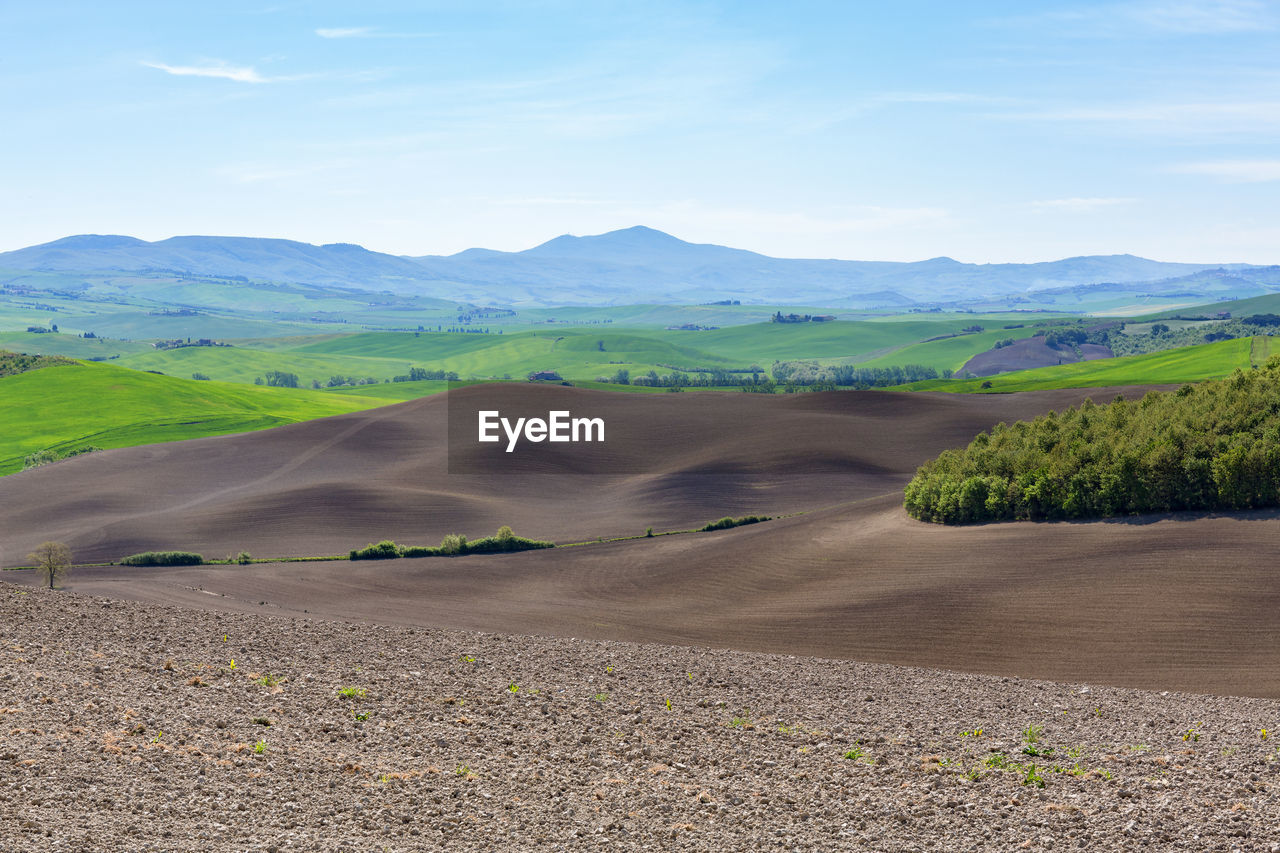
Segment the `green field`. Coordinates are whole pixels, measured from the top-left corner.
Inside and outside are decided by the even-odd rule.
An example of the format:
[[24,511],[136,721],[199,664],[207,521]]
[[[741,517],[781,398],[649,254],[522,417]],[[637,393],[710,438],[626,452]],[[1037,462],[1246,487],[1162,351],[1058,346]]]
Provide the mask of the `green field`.
[[339,395],[294,389],[266,388],[179,379],[97,363],[81,363],[48,367],[0,379],[0,475],[21,470],[24,456],[42,450],[64,451],[85,445],[95,445],[105,449],[256,430],[385,405],[387,401],[372,397]]
[[[297,374],[303,386],[326,385],[332,376],[372,378],[380,382],[408,373],[411,366],[456,372],[461,379],[520,379],[535,371],[553,370],[572,382],[592,381],[624,369],[634,376],[654,371],[665,375],[676,369],[768,370],[775,361],[810,360],[883,366],[917,364],[952,370],[1004,337],[1028,337],[1035,328],[1002,329],[1000,319],[961,315],[929,320],[912,315],[893,320],[790,324],[762,323],[703,331],[597,328],[538,329],[494,334],[435,332],[375,332],[233,339],[231,347],[187,347],[159,350],[135,343],[119,348],[121,365],[183,377],[199,373],[218,381],[249,383],[273,370]],[[28,335],[10,345],[13,349],[74,355],[113,351],[110,344],[97,344],[67,335]],[[985,321],[989,329],[979,334],[958,334],[962,328]]]
[[1231,317],[1236,319],[1255,314],[1280,313],[1280,293],[1207,304],[1144,315],[1134,319],[1140,321],[1149,321],[1162,320],[1175,316],[1213,317],[1220,312],[1229,312]]
[[61,355],[81,359],[107,359],[120,356],[155,351],[150,343],[124,341],[116,339],[92,338],[86,339],[73,334],[40,334],[24,332],[0,332],[0,350],[45,355]]
[[1244,338],[1130,357],[1097,360],[1005,373],[983,379],[953,380],[932,380],[901,386],[906,390],[932,390],[967,393],[997,393],[1064,388],[1157,384],[1178,384],[1225,376],[1237,368],[1249,369],[1254,339]]
[[[706,331],[599,328],[528,329],[500,334],[382,332],[332,333],[236,339],[233,346],[156,349],[148,343],[88,339],[66,334],[2,333],[0,348],[112,360],[46,368],[0,379],[0,475],[20,470],[25,456],[43,450],[64,451],[85,445],[117,447],[248,431],[394,403],[444,391],[451,385],[443,380],[390,382],[413,367],[456,372],[463,381],[521,380],[534,370],[553,370],[579,387],[659,394],[666,390],[594,381],[626,368],[634,378],[652,370],[665,375],[677,368],[745,370],[755,364],[767,373],[776,360],[806,360],[880,367],[915,364],[954,370],[1001,339],[1025,337],[1058,320],[1042,316],[914,315],[894,319],[802,324],[761,323]],[[902,387],[906,390],[993,393],[1057,388],[1194,382],[1265,362],[1272,352],[1270,338],[1245,338],[1145,355],[1061,365],[970,380],[931,380]],[[338,376],[376,379],[373,384],[306,390],[253,385],[255,379],[275,370],[297,374],[303,387]],[[981,333],[956,334],[974,323],[986,327]],[[215,381],[192,381],[195,372]]]
[[1018,339],[1032,336],[1038,329],[1028,325],[1018,329],[989,329],[981,333],[959,335],[955,337],[909,345],[895,350],[888,354],[870,359],[861,364],[867,367],[885,367],[897,365],[916,364],[934,368],[940,371],[947,369],[957,371],[971,358],[994,347],[998,341],[1011,338]]

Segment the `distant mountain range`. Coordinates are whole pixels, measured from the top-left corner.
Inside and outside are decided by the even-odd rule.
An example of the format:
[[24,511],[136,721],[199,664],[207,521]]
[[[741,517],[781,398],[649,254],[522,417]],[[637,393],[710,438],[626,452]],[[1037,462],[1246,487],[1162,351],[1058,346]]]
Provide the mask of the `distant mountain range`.
[[1216,297],[1224,278],[1241,282],[1243,295],[1275,289],[1278,268],[1238,264],[1191,264],[1159,262],[1130,255],[1086,256],[1033,264],[967,264],[943,257],[917,262],[781,259],[717,245],[690,243],[651,228],[639,226],[594,236],[562,236],[520,253],[473,248],[450,256],[403,257],[374,252],[353,244],[314,245],[281,239],[187,236],[148,242],[125,236],[80,235],[0,254],[0,269],[94,272],[174,271],[204,276],[223,276],[421,295],[462,302],[519,306],[616,305],[644,303],[693,304],[736,299],[744,302],[861,308],[970,303],[1020,298],[1029,293],[1060,292],[1107,283],[1127,286],[1151,283],[1150,293],[1193,291],[1195,283],[1217,282]]

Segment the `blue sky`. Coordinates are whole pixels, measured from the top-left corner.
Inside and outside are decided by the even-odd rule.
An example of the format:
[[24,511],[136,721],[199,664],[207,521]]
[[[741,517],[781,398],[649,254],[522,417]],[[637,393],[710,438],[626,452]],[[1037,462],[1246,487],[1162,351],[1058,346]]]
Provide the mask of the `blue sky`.
[[152,240],[180,234],[230,234],[358,244],[397,254],[442,254],[477,245],[515,251],[564,233],[590,234],[643,223],[691,241],[720,243],[780,256],[912,261],[942,255],[975,262],[1048,260],[1072,255],[1129,252],[1163,260],[1280,262],[1280,3],[1243,0],[1122,0],[1118,2],[590,2],[142,3],[58,3],[0,5],[0,250],[79,233],[124,233]]

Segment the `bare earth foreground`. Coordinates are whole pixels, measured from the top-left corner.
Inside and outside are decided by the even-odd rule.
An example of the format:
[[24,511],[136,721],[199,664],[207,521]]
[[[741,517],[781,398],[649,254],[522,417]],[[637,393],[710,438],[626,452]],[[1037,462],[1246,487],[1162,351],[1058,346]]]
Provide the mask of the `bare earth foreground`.
[[[4,573],[0,599],[0,850],[851,849],[856,850],[1161,849],[1277,851],[1280,702],[1280,590],[1270,557],[1280,532],[1280,512],[944,528],[912,521],[901,509],[901,489],[920,463],[997,422],[1144,389],[1098,389],[980,397],[872,392],[800,395],[624,395],[521,386],[511,402],[603,416],[629,439],[600,448],[592,469],[575,453],[447,454],[448,405],[477,400],[478,389],[259,433],[96,453],[0,479],[0,566],[15,566],[42,539],[67,541],[80,561],[112,561],[139,550],[172,548],[276,558],[339,553],[385,537],[428,545],[450,532],[481,536],[509,523],[522,535],[588,544],[523,553],[356,562],[284,562],[149,569],[115,566],[76,569],[60,592],[41,589],[33,572]],[[782,516],[766,523],[708,533],[681,532],[719,516],[751,514]]]
[[0,850],[221,850],[770,849],[945,850],[1076,849],[1280,850],[1277,743],[1262,732],[1280,725],[1280,702],[1083,686],[808,658],[621,643],[511,636],[218,613],[0,584],[0,607],[5,633],[0,662]]

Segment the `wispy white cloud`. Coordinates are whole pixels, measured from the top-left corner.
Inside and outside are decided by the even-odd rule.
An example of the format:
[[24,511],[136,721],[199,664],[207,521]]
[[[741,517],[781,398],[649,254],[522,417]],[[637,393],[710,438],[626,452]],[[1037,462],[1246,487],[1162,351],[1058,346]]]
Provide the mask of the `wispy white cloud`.
[[314,33],[322,38],[330,39],[353,38],[366,37],[373,32],[373,27],[348,27],[346,28],[317,28]]
[[1132,37],[1136,35],[1225,35],[1280,30],[1280,16],[1274,4],[1263,0],[1128,0],[1123,2],[1063,9],[996,19],[988,23],[1006,26],[1052,27],[1057,34],[1073,37]]
[[1121,4],[1115,8],[1124,17],[1155,31],[1184,34],[1221,34],[1276,30],[1278,21],[1274,4],[1251,0],[1180,0],[1175,2],[1137,2]]
[[782,211],[708,205],[695,201],[682,201],[648,207],[619,210],[636,221],[678,222],[681,228],[705,227],[712,225],[769,233],[800,235],[843,235],[875,232],[903,227],[940,223],[950,218],[951,214],[947,209],[932,206],[912,207],[898,207],[863,205],[818,211]]
[[220,179],[242,184],[257,184],[289,182],[301,178],[310,179],[320,174],[354,170],[359,164],[348,158],[323,159],[325,160],[295,161],[290,163],[250,162],[229,163],[216,169],[215,173]]
[[[823,131],[846,122],[853,121],[880,110],[901,106],[908,108],[915,105],[925,109],[931,106],[980,107],[984,106],[994,108],[1024,105],[1025,101],[1013,97],[958,91],[889,91],[853,97],[839,105],[823,105],[817,110],[790,119],[791,128],[800,133],[814,133]],[[777,116],[771,114],[770,121],[775,120]]]
[[487,199],[494,205],[506,207],[595,207],[616,204],[616,202],[579,196],[535,196],[533,197],[516,197]]
[[423,38],[434,37],[434,33],[424,32],[412,33],[390,32],[383,31],[378,28],[369,26],[354,27],[320,28],[313,30],[318,37],[329,39],[367,38]]
[[1256,183],[1280,181],[1280,160],[1223,160],[1180,164],[1169,169],[1174,173],[1203,175],[1220,178],[1226,181],[1236,183]]
[[996,96],[965,92],[949,92],[945,91],[919,92],[901,91],[899,92],[887,92],[875,95],[868,99],[868,103],[879,104],[909,103],[934,104],[985,104],[1012,103],[1014,99],[1003,96]]
[[1028,204],[1035,210],[1057,210],[1069,212],[1088,212],[1102,208],[1135,203],[1137,199],[1126,197],[1070,197],[1064,198],[1032,201]]
[[535,133],[554,139],[617,138],[659,127],[723,127],[727,125],[777,124],[778,119],[755,101],[742,96],[779,62],[765,46],[730,44],[721,46],[653,45],[647,42],[642,45],[619,43],[612,50],[594,49],[588,55],[528,74],[481,75],[446,81],[433,80],[405,86],[382,87],[337,94],[323,101],[326,108],[393,109],[431,104],[432,124],[436,131],[507,141],[513,145]]
[[1107,125],[1120,130],[1171,133],[1194,137],[1242,136],[1252,134],[1273,135],[1280,131],[1280,101],[1274,100],[1229,102],[1168,102],[1130,103],[1102,106],[1062,107],[1031,111],[1015,111],[992,113],[992,117],[1021,120]]
[[220,62],[194,66],[179,66],[143,61],[142,65],[159,70],[175,76],[189,76],[224,79],[245,83],[257,84],[269,82],[270,78],[264,77],[253,68],[249,66],[234,66]]

